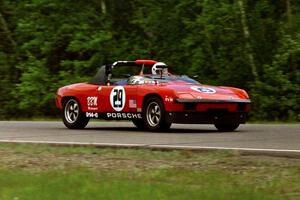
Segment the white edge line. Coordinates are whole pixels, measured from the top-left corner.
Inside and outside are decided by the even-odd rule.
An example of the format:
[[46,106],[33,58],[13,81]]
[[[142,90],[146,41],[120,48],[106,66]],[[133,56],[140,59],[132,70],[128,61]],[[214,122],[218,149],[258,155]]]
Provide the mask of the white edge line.
[[274,149],[252,148],[246,148],[226,147],[222,147],[200,146],[195,146],[175,145],[153,144],[133,144],[111,143],[104,143],[82,142],[65,142],[51,141],[47,141],[21,140],[0,140],[0,142],[5,143],[14,143],[35,144],[39,144],[60,145],[68,145],[73,146],[71,145],[86,146],[111,147],[122,147],[135,148],[133,147],[139,148],[160,149],[173,149],[200,150],[232,150],[243,151],[254,152],[285,153],[300,153],[300,150],[292,149]]

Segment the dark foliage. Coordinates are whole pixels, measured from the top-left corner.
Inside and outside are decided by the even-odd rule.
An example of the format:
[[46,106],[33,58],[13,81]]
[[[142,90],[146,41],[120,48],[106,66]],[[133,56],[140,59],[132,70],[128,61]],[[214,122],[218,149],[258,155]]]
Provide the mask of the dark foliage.
[[281,120],[300,121],[300,115],[300,14],[300,2],[290,0],[260,0],[256,1],[244,0],[183,0],[92,0],[88,1],[78,0],[25,0],[21,1],[7,0],[0,0],[0,115],[2,119],[38,116],[52,116],[57,115],[54,102],[55,93],[58,87],[71,83],[88,80],[102,64],[119,60],[154,59],[168,63],[174,72],[181,74],[198,75],[198,80],[203,83],[221,85],[229,85],[246,89],[250,93],[255,109],[251,114],[253,120]]

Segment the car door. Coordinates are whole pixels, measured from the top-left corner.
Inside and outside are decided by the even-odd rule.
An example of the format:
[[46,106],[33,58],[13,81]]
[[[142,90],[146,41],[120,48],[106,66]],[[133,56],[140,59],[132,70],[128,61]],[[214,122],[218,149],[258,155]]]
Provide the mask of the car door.
[[125,84],[127,85],[109,85],[111,86],[104,85],[99,87],[98,90],[98,96],[99,112],[105,113],[112,112],[135,112],[136,110],[136,96],[137,86],[135,85],[131,85]]
[[[124,113],[131,113],[136,112],[137,108],[136,101],[137,93],[137,85],[129,83],[130,77],[136,75],[141,70],[135,66],[129,66],[118,66],[113,68],[108,85],[103,85],[98,88],[98,94],[99,112],[100,112],[107,116],[116,116],[120,119],[125,119],[132,116],[129,114],[121,114]],[[105,113],[118,113],[117,115],[115,114],[111,115]]]

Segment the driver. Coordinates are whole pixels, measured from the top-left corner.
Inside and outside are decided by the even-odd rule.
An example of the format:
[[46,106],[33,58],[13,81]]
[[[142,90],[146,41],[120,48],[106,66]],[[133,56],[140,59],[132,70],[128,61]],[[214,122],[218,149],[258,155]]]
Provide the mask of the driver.
[[158,62],[154,64],[151,71],[152,71],[152,74],[155,75],[159,74],[160,75],[168,75],[168,69],[166,64],[162,62]]

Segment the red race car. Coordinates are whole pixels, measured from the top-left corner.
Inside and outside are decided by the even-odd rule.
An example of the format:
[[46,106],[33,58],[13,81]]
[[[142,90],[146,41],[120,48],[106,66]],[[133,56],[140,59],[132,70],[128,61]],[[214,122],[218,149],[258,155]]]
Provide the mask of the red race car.
[[131,120],[137,128],[151,131],[164,130],[169,129],[172,123],[201,124],[214,124],[219,131],[233,131],[242,123],[246,122],[247,115],[250,110],[250,100],[248,95],[244,90],[230,87],[204,85],[184,75],[180,75],[176,76],[169,73],[167,65],[163,63],[152,60],[138,60],[134,61],[118,61],[110,65],[102,66],[91,81],[64,86],[57,91],[56,102],[57,107],[62,111],[62,116],[64,124],[71,129],[80,129],[86,126],[90,118],[97,118],[109,120]]

